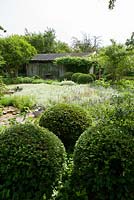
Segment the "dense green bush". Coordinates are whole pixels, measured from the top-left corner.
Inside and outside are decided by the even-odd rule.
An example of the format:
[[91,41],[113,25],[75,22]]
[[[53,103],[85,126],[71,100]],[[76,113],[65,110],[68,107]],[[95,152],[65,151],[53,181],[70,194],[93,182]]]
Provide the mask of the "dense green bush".
[[63,145],[61,141],[52,133],[47,130],[37,126],[30,124],[17,125],[12,126],[0,134],[0,195],[0,199],[3,200],[39,200],[43,199],[44,194],[48,200],[52,194],[54,188],[57,184],[60,178],[63,171],[65,158],[65,150]]
[[71,80],[71,78],[73,74],[73,72],[65,72],[63,76],[60,77],[60,80]]
[[88,74],[93,78],[94,82],[96,79],[96,75],[94,74]]
[[95,127],[86,131],[81,135],[76,144],[74,154],[74,166],[72,178],[73,183],[76,193],[81,193],[86,190],[87,199],[102,200],[134,200],[134,137],[125,133],[119,128],[117,128],[111,125],[103,126],[99,125]]
[[80,135],[89,125],[89,119],[88,119],[86,111],[84,110],[80,107],[74,105],[64,104],[57,104],[47,109],[40,118],[39,125],[44,127],[47,128],[54,133],[61,139],[65,146],[68,151],[71,151],[73,148],[76,141]]
[[78,76],[77,81],[79,84],[86,84],[92,82],[93,82],[93,77],[89,74],[82,74]]
[[67,70],[67,71],[71,71],[75,73],[78,72],[84,73],[88,73],[91,67],[94,66],[95,63],[94,62],[89,60],[89,59],[85,57],[86,58],[82,57],[75,57],[67,56],[69,57],[65,57],[57,58],[54,62],[58,65],[60,65],[64,66]]
[[79,76],[79,75],[83,74],[79,72],[77,73],[75,73],[73,74],[71,79],[73,79],[71,80],[77,83],[77,80]]

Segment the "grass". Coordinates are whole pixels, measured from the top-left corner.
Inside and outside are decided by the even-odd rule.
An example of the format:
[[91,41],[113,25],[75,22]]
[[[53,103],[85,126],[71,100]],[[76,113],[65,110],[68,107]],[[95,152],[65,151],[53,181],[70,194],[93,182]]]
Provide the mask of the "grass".
[[25,95],[21,96],[23,95],[18,96],[14,95],[8,96],[10,95],[6,95],[0,99],[0,105],[5,106],[13,106],[19,109],[21,110],[19,111],[24,111],[29,108],[31,108],[35,105],[34,98],[32,97],[27,96],[29,95],[25,96],[27,95],[23,96]]

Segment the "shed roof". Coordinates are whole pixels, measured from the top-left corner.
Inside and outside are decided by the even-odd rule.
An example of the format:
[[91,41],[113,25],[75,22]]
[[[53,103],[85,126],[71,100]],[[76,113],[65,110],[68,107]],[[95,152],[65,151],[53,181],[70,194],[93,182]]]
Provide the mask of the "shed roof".
[[73,57],[85,57],[90,55],[92,53],[87,52],[89,53],[56,53],[42,54],[38,54],[34,56],[31,60],[32,61],[52,61],[56,59],[57,58],[70,56]]

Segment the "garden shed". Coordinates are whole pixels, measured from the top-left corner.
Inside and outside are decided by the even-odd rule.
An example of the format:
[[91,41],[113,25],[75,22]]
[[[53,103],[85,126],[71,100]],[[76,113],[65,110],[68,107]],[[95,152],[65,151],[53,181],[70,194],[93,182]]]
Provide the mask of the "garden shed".
[[30,61],[28,65],[26,67],[26,72],[27,76],[33,76],[37,75],[41,77],[42,78],[46,79],[50,79],[57,78],[63,76],[66,71],[65,67],[63,66],[58,66],[54,64],[54,60],[57,58],[65,57],[69,56],[74,57],[88,57],[90,53],[51,53],[47,54],[38,54],[33,57]]

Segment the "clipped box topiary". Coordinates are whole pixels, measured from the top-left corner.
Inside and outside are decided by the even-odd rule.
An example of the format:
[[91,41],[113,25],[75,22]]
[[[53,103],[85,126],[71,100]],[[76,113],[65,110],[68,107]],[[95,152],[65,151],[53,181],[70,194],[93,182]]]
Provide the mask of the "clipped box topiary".
[[72,81],[76,83],[77,83],[77,81],[78,77],[83,73],[78,72],[76,73],[74,73],[71,78]]
[[56,185],[60,178],[63,170],[65,158],[65,151],[64,146],[60,140],[52,133],[40,127],[36,126],[32,124],[19,124],[11,127],[7,129],[2,133],[0,135],[0,199],[3,200],[39,200],[43,199],[44,194],[48,200],[52,194],[54,186]]
[[79,138],[76,144],[74,152],[74,166],[72,180],[77,192],[77,190],[86,191],[88,199],[101,200],[134,200],[134,137],[128,134],[128,135],[121,131],[121,129],[108,126],[102,127],[98,126],[88,130],[83,133]]
[[82,74],[78,76],[77,81],[78,84],[87,84],[91,82],[93,82],[93,77],[89,74]]
[[39,125],[44,127],[47,128],[58,136],[64,144],[67,150],[68,151],[72,151],[76,141],[80,135],[89,125],[89,119],[85,110],[79,106],[67,104],[61,104],[59,103],[47,109],[42,115],[39,122]]

